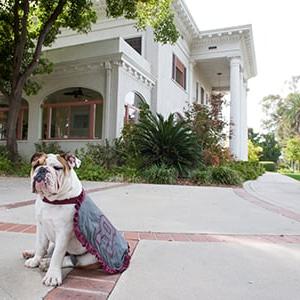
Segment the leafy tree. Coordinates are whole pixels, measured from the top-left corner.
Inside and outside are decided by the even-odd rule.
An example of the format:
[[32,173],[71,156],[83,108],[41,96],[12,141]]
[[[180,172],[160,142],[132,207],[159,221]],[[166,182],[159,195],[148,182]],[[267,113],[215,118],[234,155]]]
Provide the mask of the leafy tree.
[[294,170],[295,170],[295,164],[296,162],[299,166],[300,160],[300,137],[298,136],[288,140],[284,149],[284,155],[287,160],[291,162],[292,165]]
[[282,144],[285,140],[294,136],[300,134],[300,93],[296,92],[295,93],[291,93],[286,97],[282,97],[278,95],[270,95],[262,99],[263,110],[266,114],[266,118],[263,124],[266,129],[272,132],[274,131]]
[[202,152],[202,159],[205,164],[212,165],[219,165],[222,161],[230,159],[230,154],[224,146],[226,138],[225,128],[229,124],[223,119],[222,110],[224,103],[224,94],[213,94],[211,96],[209,105],[205,105],[194,103],[187,108],[184,113],[184,119],[188,127],[195,133]]
[[280,115],[281,107],[283,106],[284,100],[280,95],[268,95],[262,99],[262,109],[266,116],[263,122],[263,126],[266,130],[271,131],[276,131],[280,119]]
[[248,128],[248,139],[251,140],[254,145],[258,145],[260,143],[261,135],[260,137],[259,133],[254,132],[254,129],[252,128]]
[[[40,86],[34,75],[51,72],[51,63],[42,56],[42,46],[51,46],[62,28],[67,28],[82,33],[88,32],[91,28],[91,24],[96,22],[96,13],[93,8],[93,0],[87,0],[2,0],[0,4],[0,91],[8,101],[9,107],[7,130],[7,146],[11,159],[15,159],[17,154],[16,131],[17,118],[21,105],[22,93],[29,95],[37,93]],[[164,43],[169,42],[174,43],[179,36],[173,21],[174,17],[170,7],[172,0],[106,0],[107,10],[107,15],[114,18],[123,16],[128,19],[133,19],[137,21],[136,25],[137,29],[145,29],[148,25],[153,28],[156,41]]]
[[298,93],[294,93],[288,95],[285,102],[285,108],[283,112],[283,121],[287,123],[291,129],[293,133],[298,134],[300,134],[300,94]]
[[261,137],[261,141],[259,142],[259,146],[263,149],[262,152],[260,159],[260,160],[265,161],[272,161],[276,163],[278,160],[281,154],[281,148],[275,137],[275,134],[273,133],[266,133],[268,134],[263,134]]
[[275,133],[271,132],[266,134],[262,134],[256,133],[252,128],[248,128],[248,138],[252,143],[254,146],[258,146],[262,148],[262,151],[260,156],[260,160],[265,161],[272,161],[276,163],[278,160],[281,154],[281,148],[278,142],[275,137]]
[[263,150],[260,146],[255,146],[251,140],[248,140],[248,160],[251,161],[259,161],[259,158]]

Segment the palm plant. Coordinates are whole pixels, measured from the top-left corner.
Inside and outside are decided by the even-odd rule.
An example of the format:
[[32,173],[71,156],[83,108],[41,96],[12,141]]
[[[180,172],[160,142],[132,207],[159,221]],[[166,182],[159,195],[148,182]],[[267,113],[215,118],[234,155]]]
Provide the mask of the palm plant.
[[299,134],[300,132],[300,94],[298,93],[293,93],[288,96],[286,100],[287,104],[285,110],[283,114],[283,119],[289,124],[290,128],[292,128],[294,132]]
[[192,131],[187,127],[183,121],[177,121],[174,114],[170,114],[166,121],[163,116],[159,114],[153,115],[150,111],[144,114],[137,125],[134,137],[134,141],[138,150],[141,154],[143,167],[154,165],[164,165],[176,168],[180,175],[184,175],[191,169],[197,166],[198,162],[199,162],[200,152],[196,137]]

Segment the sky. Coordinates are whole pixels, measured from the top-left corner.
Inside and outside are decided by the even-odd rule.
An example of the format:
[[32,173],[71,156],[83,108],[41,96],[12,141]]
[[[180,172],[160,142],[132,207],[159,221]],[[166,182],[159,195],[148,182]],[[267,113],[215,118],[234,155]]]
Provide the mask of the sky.
[[205,30],[249,24],[252,23],[258,75],[248,81],[249,92],[248,93],[248,127],[252,127],[257,131],[261,131],[261,121],[264,116],[261,110],[261,101],[263,97],[272,94],[286,94],[288,90],[286,81],[291,79],[292,76],[300,75],[300,26],[299,22],[300,0],[287,0],[283,1],[275,0],[256,1],[244,0],[185,0],[186,3],[192,15],[200,30]]

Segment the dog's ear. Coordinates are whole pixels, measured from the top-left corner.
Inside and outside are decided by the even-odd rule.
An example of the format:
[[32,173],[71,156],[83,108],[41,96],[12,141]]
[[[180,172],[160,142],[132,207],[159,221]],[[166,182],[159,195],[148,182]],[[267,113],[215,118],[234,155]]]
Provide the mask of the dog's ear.
[[30,162],[33,167],[37,165],[42,165],[44,163],[47,156],[44,152],[36,152],[31,158]]
[[79,168],[81,164],[81,162],[74,154],[67,152],[69,153],[63,153],[59,155],[67,162],[67,163],[70,169],[75,168]]

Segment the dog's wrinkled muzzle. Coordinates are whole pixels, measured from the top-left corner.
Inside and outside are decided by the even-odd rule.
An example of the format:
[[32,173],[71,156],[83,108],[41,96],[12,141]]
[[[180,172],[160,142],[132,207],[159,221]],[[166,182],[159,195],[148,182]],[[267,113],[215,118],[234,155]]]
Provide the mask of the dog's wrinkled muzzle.
[[41,167],[38,171],[36,175],[34,176],[33,181],[33,192],[36,192],[38,189],[39,191],[41,190],[45,187],[46,183],[46,177],[49,172],[46,168],[42,167]]

